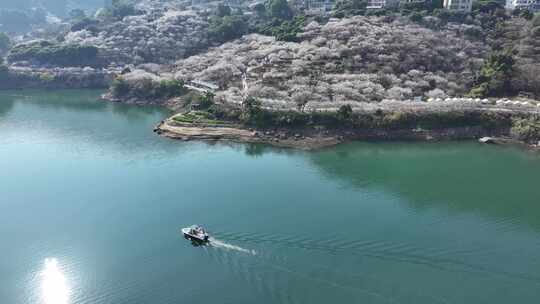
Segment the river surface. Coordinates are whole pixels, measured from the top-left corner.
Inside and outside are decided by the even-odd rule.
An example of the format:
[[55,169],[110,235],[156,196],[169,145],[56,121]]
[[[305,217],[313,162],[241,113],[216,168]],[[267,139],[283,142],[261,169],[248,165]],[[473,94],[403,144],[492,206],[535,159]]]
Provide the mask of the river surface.
[[[432,143],[352,143],[317,152],[281,150],[259,145],[188,143],[157,137],[151,129],[168,114],[166,110],[98,102],[99,91],[20,91],[0,93],[0,303],[84,304],[161,303],[335,303],[538,303],[540,294],[540,155],[513,148],[481,145],[472,142]],[[194,246],[180,235],[179,229],[195,223],[204,225],[213,234],[209,246]]]

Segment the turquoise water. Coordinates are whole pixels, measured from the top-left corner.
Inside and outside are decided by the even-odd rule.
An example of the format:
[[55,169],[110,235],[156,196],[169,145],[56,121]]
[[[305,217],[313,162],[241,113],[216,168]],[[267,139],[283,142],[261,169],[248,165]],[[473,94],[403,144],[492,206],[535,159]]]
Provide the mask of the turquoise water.
[[[169,113],[163,110],[97,102],[98,91],[41,92],[19,91],[0,94],[0,237],[0,303],[82,303],[485,303],[537,303],[540,293],[540,159],[539,155],[509,147],[483,146],[475,143],[354,143],[312,153],[274,149],[259,145],[187,143],[160,138],[152,133],[152,127]],[[209,246],[193,246],[179,234],[179,228],[195,223],[206,225],[213,237]]]

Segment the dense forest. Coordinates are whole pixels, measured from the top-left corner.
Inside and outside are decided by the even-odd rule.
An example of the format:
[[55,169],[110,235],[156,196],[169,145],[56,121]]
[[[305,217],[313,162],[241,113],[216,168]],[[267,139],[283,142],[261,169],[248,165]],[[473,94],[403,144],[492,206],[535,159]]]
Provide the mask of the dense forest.
[[[465,96],[480,97],[499,97],[520,95],[538,96],[539,56],[537,50],[540,17],[523,10],[508,11],[501,0],[476,0],[471,12],[445,10],[440,0],[430,0],[420,3],[407,3],[379,10],[368,10],[364,0],[340,0],[329,14],[310,15],[287,0],[269,0],[264,3],[247,3],[241,8],[228,6],[219,1],[201,11],[188,6],[191,2],[146,0],[142,1],[113,0],[110,6],[95,13],[73,7],[63,19],[61,27],[45,36],[43,30],[30,32],[45,40],[17,43],[11,42],[6,35],[0,36],[0,50],[11,64],[27,64],[51,67],[132,67],[155,63],[155,68],[129,78],[136,82],[138,78],[174,78],[185,81],[196,78],[216,83],[229,100],[241,98],[245,79],[252,84],[248,88],[255,98],[298,105],[299,109],[308,100],[312,103],[375,102],[388,98],[401,100],[415,97],[440,98]],[[55,5],[67,7],[70,1],[56,1]]]

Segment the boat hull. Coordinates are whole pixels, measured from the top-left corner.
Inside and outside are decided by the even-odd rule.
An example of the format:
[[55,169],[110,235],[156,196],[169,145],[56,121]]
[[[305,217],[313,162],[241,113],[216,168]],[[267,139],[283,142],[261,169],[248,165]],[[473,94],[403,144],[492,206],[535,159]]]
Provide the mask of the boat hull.
[[185,238],[189,239],[193,241],[204,242],[208,242],[208,235],[206,234],[201,236],[199,235],[191,234],[187,228],[182,229],[182,231]]

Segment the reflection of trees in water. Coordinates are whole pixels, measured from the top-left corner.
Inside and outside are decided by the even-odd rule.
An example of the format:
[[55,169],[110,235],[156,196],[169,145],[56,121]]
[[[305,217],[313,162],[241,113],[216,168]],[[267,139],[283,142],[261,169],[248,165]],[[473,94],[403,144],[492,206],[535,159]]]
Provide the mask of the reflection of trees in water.
[[107,105],[103,102],[94,102],[99,99],[101,91],[93,90],[72,90],[50,91],[26,90],[22,90],[18,91],[5,91],[0,93],[0,100],[11,100],[15,102],[22,102],[34,105],[41,108],[50,108],[66,110],[97,110],[104,109]]
[[413,209],[422,210],[436,208],[443,211],[472,213],[490,217],[496,217],[498,222],[510,221],[517,223],[523,222],[540,230],[540,188],[536,184],[540,177],[540,156],[507,147],[496,147],[482,146],[470,143],[413,144],[385,143],[367,144],[358,143],[339,146],[335,149],[307,154],[314,166],[331,179],[337,179],[352,187],[383,189],[398,193]]
[[244,151],[247,156],[253,157],[255,158],[260,157],[266,153],[275,152],[278,150],[267,145],[261,144],[247,144],[245,145],[245,149]]
[[[169,114],[167,110],[157,107],[143,107],[107,102],[99,100],[102,91],[94,90],[65,90],[55,91],[22,90],[0,92],[0,116],[3,111],[12,110],[15,104],[20,105],[14,113],[18,117],[13,117],[12,122],[19,128],[27,128],[31,130],[47,132],[58,138],[72,138],[74,142],[78,141],[98,146],[104,149],[110,149],[114,152],[129,154],[140,152],[145,153],[163,153],[167,150],[175,154],[182,145],[172,145],[167,141],[152,133],[152,128]],[[34,129],[37,121],[40,129]],[[24,124],[32,120],[34,123],[26,125]]]
[[269,145],[271,144],[253,143],[246,144],[242,144],[243,150],[245,154],[250,157],[257,158],[269,153],[291,155],[299,153],[298,150],[293,149],[289,148],[282,148]]
[[25,90],[21,91],[11,91],[0,93],[0,98],[34,105],[40,108],[77,111],[105,111],[109,110],[114,113],[124,117],[128,120],[137,120],[141,118],[146,118],[148,114],[164,114],[168,112],[166,109],[154,106],[138,106],[128,105],[121,103],[114,103],[100,100],[100,96],[104,92],[100,90],[68,90],[48,91]]
[[5,97],[7,98],[0,96],[0,119],[2,119],[4,117],[13,109],[15,102],[13,98]]
[[57,133],[63,137],[79,137],[90,143],[104,147],[108,147],[120,153],[132,154],[140,152],[159,157],[165,157],[169,152],[171,157],[183,151],[188,151],[194,147],[202,145],[206,147],[227,147],[252,157],[257,157],[267,153],[294,153],[289,149],[281,149],[262,144],[241,144],[223,141],[210,141],[203,143],[184,143],[180,141],[159,137],[152,133],[152,128],[161,120],[170,115],[169,111],[161,107],[147,106],[139,106],[108,102],[99,100],[102,90],[64,90],[56,91],[22,90],[20,91],[8,91],[0,93],[0,114],[11,109],[17,103],[32,106],[24,108],[24,119],[30,118],[45,121],[40,125],[50,132]]

